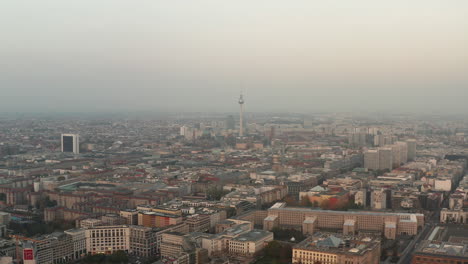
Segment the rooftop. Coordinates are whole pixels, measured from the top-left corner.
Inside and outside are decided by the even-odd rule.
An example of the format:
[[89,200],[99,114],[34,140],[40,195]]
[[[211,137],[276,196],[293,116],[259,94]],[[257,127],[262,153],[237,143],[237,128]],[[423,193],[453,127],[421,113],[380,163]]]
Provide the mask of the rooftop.
[[271,236],[272,234],[271,232],[263,230],[255,229],[251,231],[240,235],[232,239],[235,241],[257,241],[262,239],[268,236]]
[[318,232],[313,235],[298,244],[293,247],[294,249],[298,249],[316,251],[345,254],[358,255],[363,255],[368,251],[380,246],[380,240],[372,237],[362,236],[346,236],[341,234],[333,233],[324,233]]

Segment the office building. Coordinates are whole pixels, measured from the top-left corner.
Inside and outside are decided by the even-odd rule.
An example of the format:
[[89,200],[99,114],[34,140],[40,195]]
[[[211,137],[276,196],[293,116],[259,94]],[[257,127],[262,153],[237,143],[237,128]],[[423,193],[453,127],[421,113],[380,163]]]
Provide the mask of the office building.
[[416,156],[416,151],[417,143],[415,139],[410,139],[406,141],[408,150],[407,157],[409,161],[413,161]]
[[228,253],[238,255],[253,255],[261,251],[268,242],[273,241],[273,233],[262,230],[258,230],[254,229],[252,231],[245,233],[233,238],[228,240],[229,245],[228,248]]
[[374,264],[378,264],[380,261],[380,239],[362,236],[361,237],[322,233],[315,233],[314,235],[301,242],[293,247],[292,263],[296,264],[315,264],[319,263],[340,264],[355,264],[359,263]]
[[61,137],[61,151],[66,153],[70,153],[79,154],[79,135],[75,134],[62,134]]
[[128,210],[124,210],[120,211],[120,216],[125,219],[127,225],[138,225],[138,210],[130,209],[126,209]]
[[70,236],[72,240],[73,244],[73,257],[71,257],[75,260],[79,259],[85,256],[86,254],[86,241],[85,230],[81,228],[76,228],[78,229],[72,229],[64,231],[64,233]]
[[158,252],[158,234],[157,229],[152,228],[148,227],[136,226],[130,226],[130,252],[135,255],[143,257],[150,257],[155,256]]
[[41,236],[36,238],[34,242],[29,242],[25,243],[24,247],[29,254],[34,254],[29,258],[38,261],[35,263],[66,263],[73,260],[74,250],[74,245],[72,239],[72,237],[67,234],[60,232],[55,232],[50,234]]
[[208,214],[195,214],[193,215],[189,215],[185,221],[186,225],[187,223],[189,227],[189,232],[206,232],[210,230],[210,215]]
[[117,251],[123,251],[128,252],[130,248],[130,230],[129,226],[125,225],[119,226],[104,226],[92,227],[85,230],[86,242],[86,249],[89,254],[111,254]]
[[361,231],[373,231],[380,232],[386,237],[393,240],[397,235],[404,234],[414,235],[418,233],[418,228],[422,228],[424,224],[424,215],[414,213],[390,213],[362,211],[342,211],[320,210],[309,208],[304,208],[286,207],[284,203],[277,203],[268,210],[268,214],[263,223],[264,230],[271,230],[276,227],[283,228],[292,228],[300,230],[304,233],[313,234],[319,228],[342,230],[345,234],[355,233]]

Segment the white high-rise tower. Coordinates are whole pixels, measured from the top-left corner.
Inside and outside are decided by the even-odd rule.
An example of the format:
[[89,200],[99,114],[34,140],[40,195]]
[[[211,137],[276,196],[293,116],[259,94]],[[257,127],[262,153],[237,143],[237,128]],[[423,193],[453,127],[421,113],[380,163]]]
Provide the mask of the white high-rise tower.
[[244,95],[240,94],[240,97],[238,102],[240,106],[240,119],[239,132],[239,136],[242,137],[243,137],[243,114],[244,108],[243,110],[244,101],[243,96]]

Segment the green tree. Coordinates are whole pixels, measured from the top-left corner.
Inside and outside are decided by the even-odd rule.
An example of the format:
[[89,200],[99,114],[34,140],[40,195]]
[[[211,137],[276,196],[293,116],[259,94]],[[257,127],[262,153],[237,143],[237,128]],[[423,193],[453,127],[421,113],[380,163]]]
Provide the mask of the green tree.
[[207,199],[210,200],[219,200],[225,195],[230,192],[228,191],[226,191],[221,188],[219,188],[215,186],[210,188],[206,191]]
[[108,257],[109,261],[109,262],[114,263],[128,263],[128,258],[127,254],[123,251],[120,250],[115,252]]
[[282,246],[281,245],[278,241],[274,240],[270,242],[264,247],[265,256],[271,258],[279,258],[280,256],[280,250]]

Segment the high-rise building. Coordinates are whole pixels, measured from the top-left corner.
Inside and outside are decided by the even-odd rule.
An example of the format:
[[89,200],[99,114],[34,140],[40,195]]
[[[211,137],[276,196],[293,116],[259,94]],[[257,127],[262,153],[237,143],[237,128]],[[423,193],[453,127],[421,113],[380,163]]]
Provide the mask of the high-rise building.
[[79,154],[79,135],[77,134],[62,134],[61,137],[61,151],[64,152],[70,153]]
[[349,144],[355,147],[361,147],[366,146],[367,142],[368,135],[366,133],[362,132],[358,132],[354,133],[351,133],[348,138]]
[[380,148],[378,149],[379,153],[379,169],[383,170],[388,169],[388,170],[392,170],[393,160],[392,149],[387,147],[383,147],[385,148]]
[[399,145],[395,144],[389,146],[392,150],[392,156],[393,168],[397,168],[401,166],[401,156],[400,149],[401,149]]
[[399,146],[400,150],[400,162],[403,163],[407,163],[408,159],[408,147],[407,143],[402,141],[399,141],[395,143]]
[[378,149],[369,149],[371,150],[367,150],[364,154],[364,167],[371,170],[377,170],[380,168],[379,165],[379,153]]
[[235,120],[233,115],[229,115],[229,117],[228,115],[226,119],[226,123],[225,125],[226,129],[230,130],[234,130],[235,128]]
[[413,161],[416,155],[416,146],[417,144],[415,139],[410,139],[406,141],[408,149],[408,153],[407,156],[408,160]]

